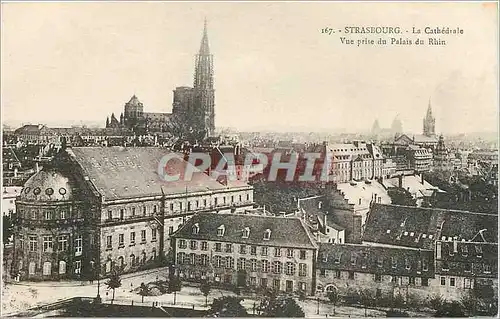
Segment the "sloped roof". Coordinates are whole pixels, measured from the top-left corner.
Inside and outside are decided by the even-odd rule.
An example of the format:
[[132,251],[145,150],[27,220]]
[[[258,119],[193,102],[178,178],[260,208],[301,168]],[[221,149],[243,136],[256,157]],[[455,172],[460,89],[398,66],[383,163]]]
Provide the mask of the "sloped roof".
[[[434,277],[433,251],[401,248],[350,244],[338,244],[320,243],[318,255],[318,269],[343,270],[379,274],[387,274],[397,276],[403,276]],[[425,271],[423,265],[427,265],[427,270]]]
[[[296,218],[247,215],[245,214],[199,213],[193,216],[186,224],[173,235],[173,237],[182,238],[247,244],[252,245],[259,245],[304,248],[314,249],[316,246],[312,237],[300,219]],[[217,229],[224,224],[224,236],[217,236]],[[250,231],[248,238],[242,238],[243,230],[248,227]],[[271,232],[269,240],[264,240],[264,233],[268,228]],[[197,234],[193,234],[193,227],[196,223],[199,229]]]
[[487,229],[483,234],[487,242],[497,242],[498,226],[498,217],[494,215],[479,213],[429,208],[374,204],[371,209],[368,215],[363,236],[363,241],[386,244],[410,247],[431,249],[435,240],[441,240],[444,236],[447,240],[455,238],[460,241],[463,239],[468,240],[472,240],[477,233],[483,229]]
[[[84,173],[95,186],[98,192],[108,200],[126,198],[162,195],[162,188],[165,195],[214,190],[221,190],[232,186],[225,186],[209,176],[195,168],[190,164],[183,160],[182,155],[172,153],[166,149],[155,147],[80,147],[67,150],[68,154],[80,165]],[[168,182],[163,180],[158,173],[158,166],[162,158],[168,154],[173,154],[175,159],[169,161],[167,167],[167,173],[171,175],[181,174],[179,181]],[[195,173],[190,181],[184,181],[182,176],[189,165]]]
[[[402,187],[408,190],[412,194],[416,194],[418,198],[420,194],[425,195],[427,191],[433,191],[435,190],[440,191],[438,187],[432,185],[426,181],[422,184],[421,176],[412,175],[408,176],[402,176]],[[382,181],[383,185],[387,188],[392,187],[399,187],[399,180],[397,176],[393,178],[385,179]]]
[[435,136],[416,135],[415,135],[414,135],[413,139],[415,143],[438,143],[438,138]]

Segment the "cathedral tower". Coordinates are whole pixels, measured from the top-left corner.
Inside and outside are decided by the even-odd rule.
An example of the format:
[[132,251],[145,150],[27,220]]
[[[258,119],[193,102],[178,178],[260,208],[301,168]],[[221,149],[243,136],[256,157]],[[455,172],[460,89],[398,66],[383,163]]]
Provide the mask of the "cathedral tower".
[[198,111],[200,123],[206,132],[206,136],[213,136],[215,129],[215,114],[214,110],[215,98],[215,94],[213,76],[213,57],[210,53],[209,47],[207,27],[207,22],[205,18],[203,35],[199,52],[196,56],[195,64],[194,85],[194,93],[195,107]]
[[429,102],[426,116],[423,120],[423,135],[428,136],[428,137],[435,136],[435,119],[432,114],[432,111],[430,99],[429,98]]

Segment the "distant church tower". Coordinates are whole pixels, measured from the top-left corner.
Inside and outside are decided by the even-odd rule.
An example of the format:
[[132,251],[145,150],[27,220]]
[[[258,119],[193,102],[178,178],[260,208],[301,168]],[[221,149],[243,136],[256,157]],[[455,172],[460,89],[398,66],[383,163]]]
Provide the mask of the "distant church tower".
[[215,129],[215,114],[214,110],[215,100],[215,95],[213,75],[213,57],[210,53],[208,39],[207,22],[205,18],[203,35],[199,52],[196,56],[194,80],[194,94],[195,106],[201,114],[201,121],[203,121],[203,126],[206,131],[206,136],[213,136]]
[[428,136],[428,137],[435,136],[435,119],[432,114],[432,111],[430,99],[429,98],[429,102],[426,116],[423,120],[423,135]]

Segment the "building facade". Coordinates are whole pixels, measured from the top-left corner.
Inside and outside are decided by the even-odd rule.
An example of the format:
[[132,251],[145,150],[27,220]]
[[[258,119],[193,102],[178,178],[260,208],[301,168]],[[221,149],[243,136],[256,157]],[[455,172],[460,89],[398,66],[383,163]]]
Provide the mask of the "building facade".
[[[235,212],[253,207],[253,188],[245,183],[235,181],[224,185],[202,172],[194,174],[190,181],[165,182],[157,173],[159,164],[166,152],[163,148],[82,147],[67,149],[56,158],[52,168],[43,169],[27,181],[16,204],[17,211],[15,224],[16,230],[14,238],[14,273],[22,279],[54,280],[60,278],[93,278],[99,273],[103,276],[115,269],[125,272],[130,272],[158,265],[164,261],[170,246],[170,236],[195,213],[204,211],[215,212]],[[184,161],[180,154],[167,164],[167,173],[183,173],[190,164]]]
[[236,287],[261,288],[269,288],[290,293],[302,291],[308,295],[314,295],[315,289],[315,265],[317,254],[317,247],[314,240],[304,224],[297,218],[291,218],[251,215],[247,214],[219,214],[201,213],[194,216],[177,232],[173,236],[172,246],[175,253],[176,274],[183,280],[196,281],[209,280],[215,284]]

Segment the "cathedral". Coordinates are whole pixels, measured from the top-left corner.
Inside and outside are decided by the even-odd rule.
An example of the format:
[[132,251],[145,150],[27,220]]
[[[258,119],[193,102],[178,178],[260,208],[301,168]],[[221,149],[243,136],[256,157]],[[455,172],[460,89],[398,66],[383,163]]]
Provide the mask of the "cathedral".
[[427,112],[425,117],[423,120],[423,135],[429,137],[435,137],[435,118],[433,117],[431,105],[430,100],[429,101]]
[[196,56],[195,64],[194,81],[193,87],[177,87],[173,92],[173,96],[172,113],[156,113],[144,112],[144,106],[135,94],[125,105],[124,110],[120,115],[119,120],[113,113],[106,121],[106,128],[120,128],[135,134],[145,134],[172,131],[173,127],[184,128],[190,132],[199,132],[198,136],[205,137],[210,137],[214,135],[215,127],[215,114],[214,110],[215,100],[213,65],[213,57],[210,53],[208,37],[207,24],[205,19],[204,29],[199,52]]

